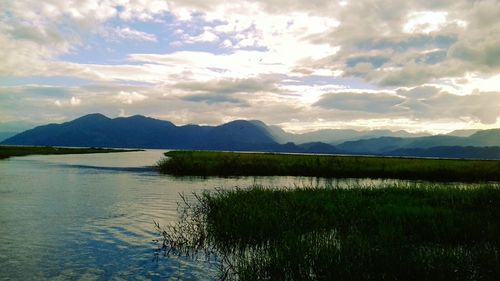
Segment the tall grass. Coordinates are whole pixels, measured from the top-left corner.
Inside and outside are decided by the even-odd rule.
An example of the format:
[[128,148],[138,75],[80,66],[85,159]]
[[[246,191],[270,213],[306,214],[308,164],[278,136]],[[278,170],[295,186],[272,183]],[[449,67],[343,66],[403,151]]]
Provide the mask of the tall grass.
[[500,180],[500,161],[476,160],[404,158],[378,157],[345,156],[307,155],[275,154],[271,153],[245,153],[223,152],[193,151],[173,151],[165,153],[167,157],[158,163],[158,167],[161,172],[176,175],[219,176],[243,176],[258,175],[262,176],[273,175],[306,176],[349,178],[386,178],[443,181],[477,181]]
[[256,186],[248,189],[223,190],[202,193],[193,201],[186,200],[181,209],[181,219],[179,223],[163,231],[165,249],[182,254],[202,252],[219,256],[222,266],[221,279],[234,280],[496,280],[500,274],[500,187],[496,185],[479,185],[472,188],[434,184],[416,184],[402,187],[394,185],[364,189],[273,189]]

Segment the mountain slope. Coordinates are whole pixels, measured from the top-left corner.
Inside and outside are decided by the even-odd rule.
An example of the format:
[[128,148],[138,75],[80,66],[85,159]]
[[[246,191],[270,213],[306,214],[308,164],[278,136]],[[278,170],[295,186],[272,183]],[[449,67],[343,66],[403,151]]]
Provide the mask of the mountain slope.
[[238,120],[214,127],[193,125],[176,126],[170,122],[137,115],[125,118],[119,118],[111,119],[101,114],[90,114],[62,124],[51,124],[37,127],[5,140],[2,144],[23,145],[81,146],[108,147],[170,148],[177,149],[223,149],[232,150],[277,149],[279,146],[265,128],[250,121]]

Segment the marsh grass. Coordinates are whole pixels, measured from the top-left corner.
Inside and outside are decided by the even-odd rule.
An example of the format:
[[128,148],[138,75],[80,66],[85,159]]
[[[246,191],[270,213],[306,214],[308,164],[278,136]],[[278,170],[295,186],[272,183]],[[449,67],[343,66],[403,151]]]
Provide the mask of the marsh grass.
[[434,184],[415,184],[402,186],[393,185],[359,189],[314,188],[298,189],[253,187],[246,189],[222,190],[201,193],[192,200],[184,200],[180,207],[181,217],[178,223],[162,231],[165,248],[182,255],[204,254],[217,257],[221,265],[221,279],[228,280],[496,280],[500,274],[500,187],[496,185],[476,185],[472,188]]
[[76,148],[62,147],[40,146],[5,146],[1,145],[0,148],[0,159],[3,159],[15,156],[38,155],[76,154],[101,153],[121,152],[134,151],[138,151],[136,150],[110,149],[100,148]]
[[168,157],[158,162],[157,166],[160,172],[181,176],[191,175],[202,176],[272,176],[276,175],[289,176],[310,176],[334,178],[385,178],[419,180],[446,181],[489,181],[500,180],[500,161],[486,160],[438,159],[378,157],[346,156],[308,155],[279,154],[269,153],[244,153],[200,151],[171,151],[164,154]]

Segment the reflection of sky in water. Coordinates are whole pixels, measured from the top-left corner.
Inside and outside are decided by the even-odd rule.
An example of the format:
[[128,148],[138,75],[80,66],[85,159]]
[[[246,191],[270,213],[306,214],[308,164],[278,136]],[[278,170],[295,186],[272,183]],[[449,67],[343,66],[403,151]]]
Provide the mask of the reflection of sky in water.
[[183,280],[203,280],[215,275],[216,269],[203,262],[195,262],[183,258],[161,259],[158,263],[152,262],[154,245],[152,241],[157,236],[154,230],[153,219],[164,225],[177,219],[177,203],[180,199],[179,193],[191,194],[205,189],[243,187],[255,184],[266,186],[292,186],[303,187],[328,185],[348,187],[354,183],[369,184],[372,180],[347,181],[343,180],[325,180],[303,177],[275,177],[209,178],[191,177],[177,178],[158,174],[150,169],[128,169],[150,166],[162,157],[162,151],[146,151],[142,152],[103,154],[19,157],[0,161],[0,279],[7,279],[100,280],[116,279],[131,280],[162,280],[176,276]]

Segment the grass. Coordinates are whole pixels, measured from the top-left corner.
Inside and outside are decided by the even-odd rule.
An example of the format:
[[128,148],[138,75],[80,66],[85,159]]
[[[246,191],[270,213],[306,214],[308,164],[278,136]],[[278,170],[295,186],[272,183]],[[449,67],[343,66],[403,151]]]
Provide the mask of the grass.
[[336,178],[387,178],[444,181],[494,181],[500,180],[500,161],[484,160],[440,159],[408,158],[346,156],[304,155],[261,153],[242,153],[198,151],[171,151],[164,154],[168,157],[158,162],[158,167],[161,172],[176,175],[217,176],[271,176],[276,175],[299,176],[312,176]]
[[122,152],[131,151],[138,151],[136,150],[108,149],[100,148],[75,148],[61,147],[39,146],[0,146],[0,159],[3,159],[15,156],[38,155],[68,154],[77,154],[100,153]]
[[402,186],[392,185],[345,189],[329,188],[294,189],[252,187],[248,189],[221,190],[209,192],[196,196],[196,200],[185,200],[181,208],[181,218],[178,223],[162,231],[164,239],[164,249],[182,255],[200,252],[217,256],[222,265],[220,279],[231,280],[496,280],[500,274],[500,186],[491,184],[476,185],[472,188],[439,184],[420,183]]

